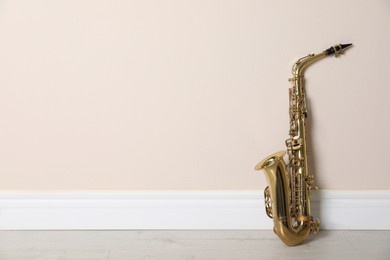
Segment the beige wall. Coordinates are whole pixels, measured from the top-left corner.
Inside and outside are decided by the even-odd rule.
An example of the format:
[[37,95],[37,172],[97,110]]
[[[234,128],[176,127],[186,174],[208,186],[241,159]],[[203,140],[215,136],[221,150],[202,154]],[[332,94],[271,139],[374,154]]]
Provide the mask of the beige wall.
[[388,167],[390,140],[390,89],[389,85],[390,61],[390,1],[335,1],[240,1],[189,1],[183,0],[157,1],[0,1],[0,189],[199,189],[262,189],[266,184],[263,174],[252,170],[258,161],[272,152],[283,149],[288,132],[288,79],[293,61],[307,53],[321,51],[333,44],[353,42],[355,46],[342,57],[322,60],[307,70],[307,93],[310,100],[312,148],[310,161],[321,189],[390,189],[390,173]]

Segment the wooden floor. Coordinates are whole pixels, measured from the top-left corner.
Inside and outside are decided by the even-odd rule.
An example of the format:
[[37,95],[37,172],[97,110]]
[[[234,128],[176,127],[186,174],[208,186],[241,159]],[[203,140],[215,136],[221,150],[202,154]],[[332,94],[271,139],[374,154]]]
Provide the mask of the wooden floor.
[[16,259],[20,260],[69,259],[91,259],[95,260],[136,259],[191,260],[195,259],[220,260],[283,259],[333,259],[367,259],[372,260],[377,259],[390,260],[390,231],[322,231],[300,246],[294,247],[288,247],[281,243],[271,231],[247,230],[249,231],[0,231],[0,260]]

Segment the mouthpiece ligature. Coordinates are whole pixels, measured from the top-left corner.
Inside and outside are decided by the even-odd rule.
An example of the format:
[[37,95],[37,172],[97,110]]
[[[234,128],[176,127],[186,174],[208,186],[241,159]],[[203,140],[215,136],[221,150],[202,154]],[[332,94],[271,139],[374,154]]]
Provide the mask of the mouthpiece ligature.
[[337,57],[341,55],[345,49],[353,45],[351,44],[337,44],[326,50],[326,54],[329,55],[334,54],[336,58]]

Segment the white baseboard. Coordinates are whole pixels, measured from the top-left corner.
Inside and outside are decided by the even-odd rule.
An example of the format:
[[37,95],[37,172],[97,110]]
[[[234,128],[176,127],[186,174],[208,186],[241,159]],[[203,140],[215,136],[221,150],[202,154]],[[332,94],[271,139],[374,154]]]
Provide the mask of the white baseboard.
[[[262,191],[138,191],[105,191],[33,192],[0,192],[0,230],[47,230],[94,229],[272,229],[272,220],[265,216]],[[369,229],[390,230],[390,190],[382,191],[339,191],[323,190],[312,195],[312,215],[321,219],[321,229],[349,229],[364,230]]]

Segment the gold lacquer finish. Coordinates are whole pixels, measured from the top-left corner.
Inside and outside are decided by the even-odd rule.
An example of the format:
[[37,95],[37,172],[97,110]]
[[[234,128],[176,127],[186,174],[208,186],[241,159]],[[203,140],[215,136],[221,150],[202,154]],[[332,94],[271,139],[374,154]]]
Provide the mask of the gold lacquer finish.
[[300,244],[308,237],[310,233],[318,233],[320,224],[319,219],[311,217],[310,208],[310,189],[318,189],[314,184],[314,177],[308,173],[306,134],[306,121],[308,116],[306,104],[306,97],[304,85],[303,73],[306,67],[316,61],[329,55],[333,54],[337,57],[347,48],[353,44],[338,44],[318,54],[310,54],[299,59],[294,65],[292,69],[293,77],[288,80],[292,82],[292,86],[289,90],[289,108],[290,122],[289,137],[285,142],[287,149],[288,160],[286,164],[283,158],[287,151],[279,151],[267,157],[256,165],[255,170],[264,170],[268,185],[264,192],[266,214],[273,219],[274,225],[274,231],[279,238],[287,245],[292,246]]

